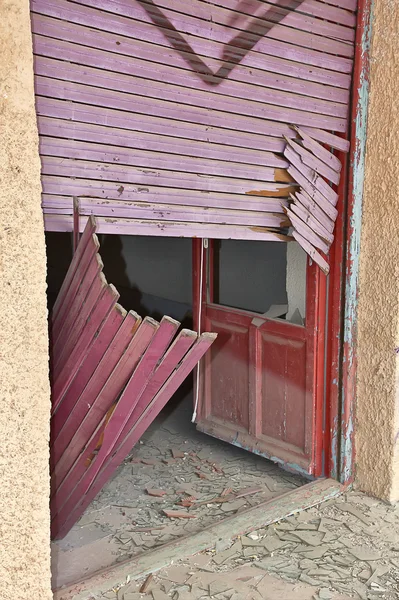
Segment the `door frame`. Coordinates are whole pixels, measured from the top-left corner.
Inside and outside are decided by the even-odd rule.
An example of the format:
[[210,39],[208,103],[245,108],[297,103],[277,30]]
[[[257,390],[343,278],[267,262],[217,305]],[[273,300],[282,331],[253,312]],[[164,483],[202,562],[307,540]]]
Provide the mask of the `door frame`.
[[[339,198],[337,206],[339,213],[336,223],[335,239],[330,251],[330,274],[327,279],[319,269],[318,286],[320,301],[316,303],[317,321],[326,325],[321,329],[317,341],[319,351],[315,353],[316,431],[322,433],[314,438],[321,441],[314,450],[315,476],[322,475],[336,479],[346,486],[352,484],[354,477],[355,443],[356,355],[357,309],[360,243],[367,123],[372,13],[373,0],[358,0],[357,24],[350,118],[350,154],[337,154],[343,163],[341,180],[338,189]],[[198,315],[199,292],[195,282],[200,279],[202,240],[196,238],[193,242],[193,315]],[[206,300],[203,277],[202,298]]]

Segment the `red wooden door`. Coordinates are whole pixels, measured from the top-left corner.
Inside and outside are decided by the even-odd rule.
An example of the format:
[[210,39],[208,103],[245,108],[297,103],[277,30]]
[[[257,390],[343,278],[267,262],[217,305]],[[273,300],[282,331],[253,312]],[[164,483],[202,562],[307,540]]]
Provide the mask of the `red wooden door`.
[[[203,249],[201,241],[194,241],[194,311],[198,325],[198,317],[201,312],[201,327],[218,334],[217,339],[200,366],[198,386],[197,428],[204,432],[285,465],[288,469],[320,476],[322,469],[321,459],[324,365],[325,277],[315,265],[307,265],[306,282],[306,317],[304,325],[297,325],[285,320],[268,318],[255,312],[216,304],[212,281],[213,263],[213,243],[209,242],[209,249]],[[199,308],[199,291],[202,282],[202,304]],[[203,266],[201,278],[201,251]]]

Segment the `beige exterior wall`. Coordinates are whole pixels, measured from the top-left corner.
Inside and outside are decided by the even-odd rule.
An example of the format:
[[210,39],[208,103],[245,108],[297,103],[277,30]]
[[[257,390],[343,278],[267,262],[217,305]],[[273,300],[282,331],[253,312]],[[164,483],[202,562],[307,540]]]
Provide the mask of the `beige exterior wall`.
[[374,3],[373,35],[372,42],[369,111],[366,150],[366,171],[364,193],[360,261],[360,291],[358,311],[358,368],[356,422],[356,480],[359,487],[367,492],[390,501],[399,501],[399,453],[397,441],[399,428],[398,409],[398,366],[399,356],[396,352],[399,345],[398,325],[399,320],[399,104],[397,99],[399,86],[399,2],[390,0],[379,0]]
[[40,202],[40,165],[38,153],[38,138],[34,104],[32,51],[28,0],[0,0],[0,320],[0,392],[1,396],[0,433],[0,598],[8,600],[44,600],[52,598],[50,586],[48,441],[50,398],[49,394],[45,251],[43,223]]

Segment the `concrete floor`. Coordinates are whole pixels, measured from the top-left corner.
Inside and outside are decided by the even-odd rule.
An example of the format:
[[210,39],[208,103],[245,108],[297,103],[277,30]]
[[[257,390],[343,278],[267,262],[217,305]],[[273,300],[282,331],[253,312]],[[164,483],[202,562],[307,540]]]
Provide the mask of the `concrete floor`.
[[[98,496],[80,520],[65,538],[52,544],[53,589],[89,576],[94,572],[161,546],[188,534],[197,532],[225,518],[303,485],[306,481],[301,477],[285,472],[269,461],[198,432],[191,422],[192,410],[191,391],[186,389],[186,398],[173,400],[151,426],[125,463]],[[180,518],[168,517],[170,510],[180,512]]]
[[240,536],[225,546],[221,546],[156,572],[146,580],[126,582],[100,596],[87,594],[89,599],[106,598],[110,600],[203,600],[211,598],[225,600],[343,600],[351,598],[366,600],[397,600],[399,596],[399,506],[391,506],[356,492],[352,492],[327,502],[245,536]]

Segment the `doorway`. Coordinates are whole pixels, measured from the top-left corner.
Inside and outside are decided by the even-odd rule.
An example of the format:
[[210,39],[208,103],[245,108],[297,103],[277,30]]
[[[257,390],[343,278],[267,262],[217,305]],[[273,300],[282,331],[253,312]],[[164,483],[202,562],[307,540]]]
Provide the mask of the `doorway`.
[[[200,530],[307,483],[305,478],[282,469],[273,462],[224,441],[220,435],[204,435],[202,420],[197,428],[192,422],[196,391],[192,378],[188,378],[132,451],[128,458],[64,539],[53,542],[53,575],[55,588],[88,576],[94,572]],[[156,318],[166,314],[178,320],[186,327],[195,327],[195,305],[199,280],[195,267],[197,242],[190,239],[100,235],[100,251],[107,280],[113,283],[120,293],[120,302],[126,308],[136,310],[139,314]],[[282,320],[306,318],[304,304],[296,290],[297,304],[293,309],[293,293],[287,283],[288,248],[283,244],[270,245],[224,241],[211,243],[219,262],[218,271],[222,274],[217,295],[227,305],[219,308],[230,312],[228,319],[234,320],[234,312],[246,314],[254,311],[258,315],[274,310]],[[72,255],[72,239],[70,234],[47,233],[50,308],[64,277]],[[237,266],[241,272],[246,271],[245,287],[237,295],[231,282],[238,280],[234,270]],[[220,393],[213,404],[220,413],[227,402]],[[264,282],[278,269],[279,275],[274,286]],[[189,513],[189,518],[172,517],[169,511]],[[243,263],[243,255],[252,259],[249,267]],[[216,324],[210,321],[205,324],[211,332]],[[260,278],[263,262],[267,277]],[[306,281],[306,258],[303,275]],[[268,297],[263,301],[258,301],[260,296]],[[233,377],[236,366],[231,364]]]

